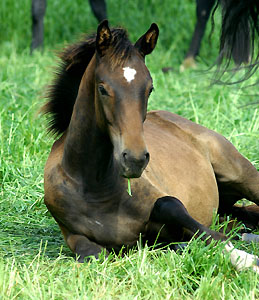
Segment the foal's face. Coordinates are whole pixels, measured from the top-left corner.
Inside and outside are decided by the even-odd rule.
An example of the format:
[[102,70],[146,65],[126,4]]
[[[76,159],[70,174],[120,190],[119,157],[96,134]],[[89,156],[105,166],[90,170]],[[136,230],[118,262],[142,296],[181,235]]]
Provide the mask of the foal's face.
[[126,47],[121,50],[130,50],[127,55],[127,59],[120,60],[119,55],[123,56],[123,51],[114,52],[113,35],[108,25],[108,21],[103,21],[98,27],[96,41],[96,79],[95,102],[97,124],[102,128],[108,132],[114,147],[114,157],[120,169],[121,175],[128,178],[140,177],[149,160],[149,154],[145,145],[143,129],[143,123],[146,117],[148,98],[153,88],[152,81],[150,74],[144,63],[144,57],[152,52],[155,47],[157,40],[159,31],[157,25],[153,23],[145,34],[138,39],[134,46],[128,44],[128,42],[117,44],[117,47]]
[[102,115],[100,122],[104,122],[109,134],[114,147],[114,157],[120,167],[121,175],[129,178],[140,177],[143,171],[147,165],[149,160],[149,154],[146,148],[143,132],[143,123],[146,117],[148,98],[152,91],[153,87],[152,79],[148,70],[144,63],[143,57],[138,54],[137,49],[135,54],[123,64],[112,68],[109,64],[108,58],[103,57],[97,67],[96,72],[96,103],[99,107],[99,111]]

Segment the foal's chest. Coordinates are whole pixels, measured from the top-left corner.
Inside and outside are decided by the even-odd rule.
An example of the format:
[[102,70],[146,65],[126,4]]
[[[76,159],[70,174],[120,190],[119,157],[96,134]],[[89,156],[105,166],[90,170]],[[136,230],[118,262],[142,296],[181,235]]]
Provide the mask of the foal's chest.
[[[139,239],[140,234],[145,235],[147,224],[149,219],[150,211],[141,206],[134,197],[130,197],[118,202],[115,201],[99,203],[87,203],[79,210],[74,212],[74,216],[71,215],[71,220],[77,220],[72,224],[73,230],[86,236],[91,240],[108,248],[115,248],[123,246],[121,245],[131,246],[135,245]],[[75,213],[77,216],[75,219]]]

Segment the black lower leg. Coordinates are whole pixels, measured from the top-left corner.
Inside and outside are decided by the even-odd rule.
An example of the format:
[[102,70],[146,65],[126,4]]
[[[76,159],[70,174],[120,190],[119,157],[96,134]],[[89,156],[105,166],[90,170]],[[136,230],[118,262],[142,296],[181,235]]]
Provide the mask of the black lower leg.
[[167,196],[158,199],[155,204],[150,217],[151,221],[161,223],[170,226],[170,227],[175,226],[181,227],[187,231],[192,237],[196,232],[200,235],[203,234],[203,239],[208,239],[206,238],[211,237],[216,240],[226,240],[225,236],[220,233],[213,231],[201,224],[191,217],[181,201],[174,197]]
[[185,57],[193,57],[195,58],[199,53],[201,42],[202,39],[205,31],[206,25],[210,15],[210,13],[215,3],[215,0],[196,0],[196,5],[197,3],[196,9],[196,13],[197,19],[191,43],[188,51]]
[[229,210],[222,211],[222,209],[220,212],[222,216],[224,214],[231,215],[232,218],[236,219],[244,224],[245,224],[246,228],[248,228],[252,230],[259,228],[259,206],[255,205],[243,206],[234,205],[227,209]]

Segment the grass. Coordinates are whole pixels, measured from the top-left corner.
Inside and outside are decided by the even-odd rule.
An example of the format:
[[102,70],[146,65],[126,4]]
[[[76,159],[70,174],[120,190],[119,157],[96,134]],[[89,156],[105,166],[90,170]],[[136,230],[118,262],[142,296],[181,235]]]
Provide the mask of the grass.
[[[57,63],[53,51],[62,47],[63,43],[75,40],[86,27],[89,31],[96,27],[96,21],[89,12],[89,6],[83,1],[78,1],[78,7],[65,0],[57,15],[59,0],[50,1],[45,21],[46,28],[45,53],[35,52],[33,56],[29,56],[30,30],[28,26],[30,1],[15,1],[7,0],[0,3],[1,37],[0,76],[0,181],[0,299],[207,299],[259,299],[258,275],[249,270],[239,273],[234,270],[227,258],[223,257],[221,245],[212,244],[207,246],[200,240],[193,240],[181,255],[167,249],[159,250],[138,245],[124,256],[111,254],[107,260],[102,259],[81,265],[76,264],[72,254],[65,244],[58,227],[43,203],[43,168],[54,139],[46,134],[44,118],[38,117],[37,112],[43,101],[42,97],[51,78],[52,70]],[[120,24],[128,28],[132,40],[136,40],[154,20],[159,24],[161,33],[158,47],[151,56],[147,58],[147,64],[153,77],[155,90],[150,99],[149,109],[165,109],[176,113],[219,132],[225,136],[259,169],[258,151],[259,147],[259,123],[258,106],[248,104],[256,100],[256,87],[239,89],[243,86],[210,86],[210,74],[194,70],[179,73],[179,66],[188,45],[191,29],[194,23],[194,4],[190,1],[164,1],[164,7],[160,7],[157,1],[114,1],[108,1],[110,18],[113,25]],[[211,42],[213,46],[208,49],[208,40],[205,36],[198,69],[204,70],[212,64],[217,54],[217,29]],[[259,255],[259,251],[255,244],[248,245],[236,242],[238,248]],[[175,70],[165,75],[160,69],[169,65]],[[212,228],[219,229],[220,225],[215,224]]]

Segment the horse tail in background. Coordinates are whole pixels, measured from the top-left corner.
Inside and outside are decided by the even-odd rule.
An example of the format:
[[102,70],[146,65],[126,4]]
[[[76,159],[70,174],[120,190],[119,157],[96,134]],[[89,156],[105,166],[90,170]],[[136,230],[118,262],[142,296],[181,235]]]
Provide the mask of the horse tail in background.
[[245,79],[249,78],[255,71],[258,67],[259,61],[259,52],[257,40],[259,36],[259,0],[217,0],[217,8],[221,3],[222,7],[222,23],[220,43],[220,52],[218,61],[218,65],[223,65],[223,70],[221,70],[222,74],[226,71],[230,63],[232,57],[235,62],[238,67],[243,63],[248,64],[247,69],[248,71]]

